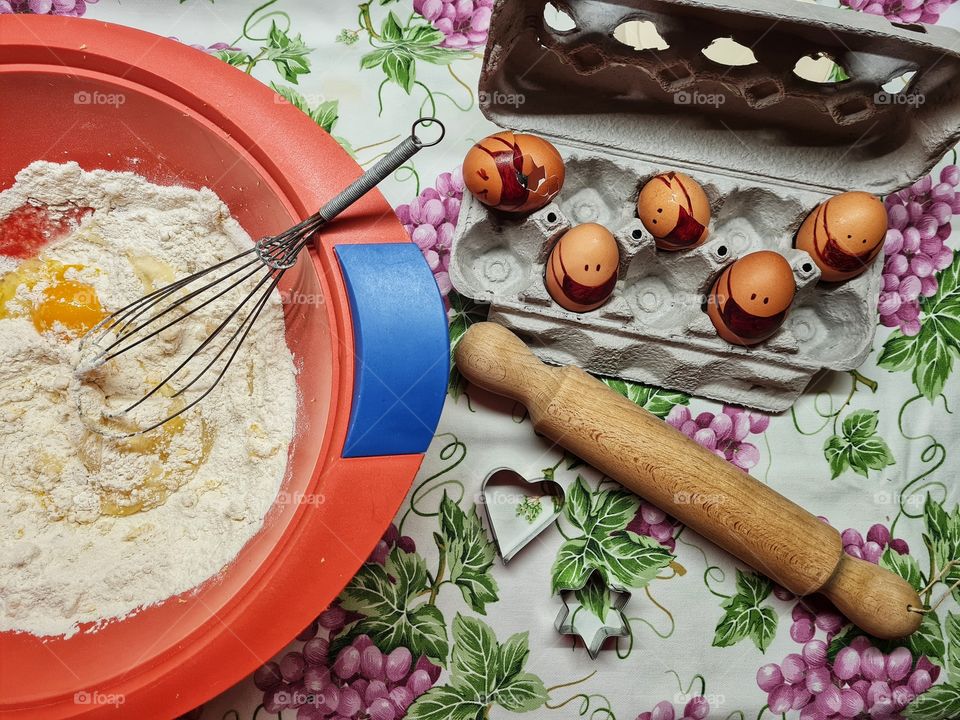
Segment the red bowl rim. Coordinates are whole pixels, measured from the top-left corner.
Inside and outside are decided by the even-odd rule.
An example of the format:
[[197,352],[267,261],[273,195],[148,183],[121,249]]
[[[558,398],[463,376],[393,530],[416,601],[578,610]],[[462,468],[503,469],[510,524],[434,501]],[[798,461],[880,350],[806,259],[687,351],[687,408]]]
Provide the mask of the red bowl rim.
[[[340,592],[368,555],[398,509],[421,462],[422,455],[344,459],[339,455],[346,435],[353,385],[352,331],[344,283],[332,254],[334,244],[410,241],[382,194],[372,191],[333,225],[311,256],[319,273],[339,301],[328,303],[331,331],[337,335],[334,377],[326,451],[320,454],[308,490],[322,483],[349,483],[351,497],[339,499],[344,523],[350,522],[352,542],[318,565],[312,556],[320,538],[329,539],[330,529],[311,519],[308,507],[300,508],[283,538],[250,582],[257,589],[231,603],[226,612],[210,617],[199,630],[180,640],[178,649],[132,670],[99,691],[124,696],[123,706],[77,706],[72,697],[53,697],[26,705],[10,699],[17,689],[0,679],[0,714],[33,718],[86,717],[170,717],[189,710],[242,679],[287,643]],[[336,142],[303,113],[287,103],[279,103],[273,90],[241,71],[181,43],[135,29],[93,20],[46,16],[0,15],[0,67],[26,64],[68,66],[79,76],[90,73],[120,76],[183,103],[241,143],[277,185],[296,214],[304,218],[328,199],[330,183],[342,188],[360,173],[360,168]],[[363,513],[352,513],[359,499],[368,501]],[[363,218],[363,234],[358,234],[356,221]],[[0,633],[0,657],[3,651],[5,633]],[[77,691],[86,689],[79,678]],[[324,182],[317,181],[322,168]]]

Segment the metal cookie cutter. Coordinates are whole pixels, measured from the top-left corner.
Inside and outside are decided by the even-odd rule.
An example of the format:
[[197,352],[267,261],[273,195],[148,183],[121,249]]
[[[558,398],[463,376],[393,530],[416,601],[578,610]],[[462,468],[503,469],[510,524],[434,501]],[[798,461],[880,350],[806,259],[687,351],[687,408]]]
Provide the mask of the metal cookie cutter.
[[[564,635],[579,636],[583,641],[591,660],[596,658],[604,642],[611,637],[628,637],[630,632],[623,609],[632,595],[626,589],[606,585],[599,573],[593,572],[582,589],[563,589],[559,592],[562,604],[555,622],[556,631]],[[604,595],[609,590],[609,602],[606,602]]]
[[565,488],[562,483],[542,477],[530,481],[514,470],[503,467],[492,470],[484,480],[481,489],[481,495],[491,532],[499,554],[505,563],[553,523],[562,513]]

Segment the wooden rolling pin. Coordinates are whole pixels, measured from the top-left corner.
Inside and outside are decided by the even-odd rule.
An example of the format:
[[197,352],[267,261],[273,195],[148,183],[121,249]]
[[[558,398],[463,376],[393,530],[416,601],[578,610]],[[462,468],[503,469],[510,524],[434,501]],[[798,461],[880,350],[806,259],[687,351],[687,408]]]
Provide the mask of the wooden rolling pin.
[[890,571],[844,553],[839,532],[789,500],[717,456],[575,366],[553,367],[541,363],[513,333],[491,322],[474,324],[461,339],[454,356],[460,372],[472,383],[525,404],[536,431],[554,441],[798,596],[821,592],[853,623],[877,638],[892,639],[912,634],[921,624],[921,598],[907,582]]

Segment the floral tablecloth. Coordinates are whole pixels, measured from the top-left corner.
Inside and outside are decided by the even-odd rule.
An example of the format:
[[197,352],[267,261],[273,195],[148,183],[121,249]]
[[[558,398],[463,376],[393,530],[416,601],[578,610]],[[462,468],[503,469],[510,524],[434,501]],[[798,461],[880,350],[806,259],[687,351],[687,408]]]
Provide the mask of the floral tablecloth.
[[[941,720],[960,717],[960,564],[960,499],[953,458],[960,436],[956,360],[960,346],[960,257],[950,221],[960,212],[960,172],[953,152],[925,179],[886,200],[891,220],[873,352],[859,370],[820,377],[790,412],[771,417],[664,390],[615,382],[613,388],[841,529],[847,552],[892,569],[915,585],[931,608],[920,631],[902,645],[860,636],[830,605],[795,598],[535,434],[520,407],[470,388],[454,372],[439,429],[409,496],[394,524],[336,604],[253,675],[189,714],[193,718],[233,720],[270,717],[469,718],[506,716],[675,719],[872,717]],[[132,25],[194,45],[269,83],[336,137],[365,166],[376,160],[418,114],[437,113],[450,129],[442,150],[421,154],[382,187],[426,257],[449,304],[451,337],[455,341],[485,310],[455,294],[446,271],[463,185],[457,164],[472,142],[494,129],[477,110],[476,88],[492,0],[124,0],[0,0],[0,11],[75,14]],[[552,478],[568,488],[562,516],[506,566],[497,557],[479,502],[482,481],[491,469],[507,465],[529,478]],[[845,0],[849,12],[884,14],[897,21],[960,24],[951,0]],[[581,639],[554,629],[562,609],[590,639],[604,627],[623,636],[608,639],[592,660]],[[532,521],[553,506],[532,491],[519,512]],[[553,590],[570,586],[572,565],[591,575],[584,590],[559,596]]]

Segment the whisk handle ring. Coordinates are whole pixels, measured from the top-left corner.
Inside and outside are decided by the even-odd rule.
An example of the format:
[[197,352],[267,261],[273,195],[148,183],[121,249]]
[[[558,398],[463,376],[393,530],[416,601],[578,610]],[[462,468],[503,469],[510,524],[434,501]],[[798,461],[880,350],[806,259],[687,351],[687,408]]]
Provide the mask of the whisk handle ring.
[[[422,118],[413,124],[412,134],[372,166],[360,177],[322,207],[319,213],[323,219],[329,222],[399,168],[421,149],[435,145],[443,137],[444,127],[440,121],[433,118]],[[429,123],[437,123],[441,131],[440,139],[425,144],[416,134],[417,125]]]

